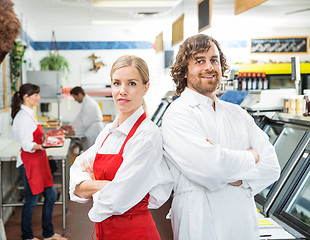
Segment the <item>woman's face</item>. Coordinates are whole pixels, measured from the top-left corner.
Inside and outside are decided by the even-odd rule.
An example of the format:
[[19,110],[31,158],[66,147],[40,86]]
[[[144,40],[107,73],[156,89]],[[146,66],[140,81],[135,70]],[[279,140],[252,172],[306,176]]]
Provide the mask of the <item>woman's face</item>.
[[127,118],[133,113],[142,105],[142,101],[143,97],[146,93],[149,87],[149,81],[147,84],[143,84],[142,78],[136,68],[132,66],[127,66],[116,70],[112,76],[112,82],[111,86],[113,99],[118,110],[120,115],[121,114]]
[[30,96],[26,94],[25,96],[24,94],[24,104],[29,107],[32,108],[34,106],[38,106],[39,104],[40,97],[39,93],[35,93],[31,95]]

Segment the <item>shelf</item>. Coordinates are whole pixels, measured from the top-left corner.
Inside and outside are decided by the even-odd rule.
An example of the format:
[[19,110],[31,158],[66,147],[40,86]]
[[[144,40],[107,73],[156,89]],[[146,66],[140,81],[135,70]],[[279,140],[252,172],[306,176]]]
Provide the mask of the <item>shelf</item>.
[[275,119],[273,120],[278,120],[286,122],[294,123],[303,125],[310,126],[310,118],[308,115],[307,117],[303,116],[302,116],[291,114],[279,112],[274,116]]
[[[291,63],[276,63],[272,64],[267,63],[265,64],[236,64],[239,68],[240,73],[241,72],[264,72],[267,74],[291,74]],[[303,74],[309,74],[310,72],[310,63],[300,63],[300,73]]]

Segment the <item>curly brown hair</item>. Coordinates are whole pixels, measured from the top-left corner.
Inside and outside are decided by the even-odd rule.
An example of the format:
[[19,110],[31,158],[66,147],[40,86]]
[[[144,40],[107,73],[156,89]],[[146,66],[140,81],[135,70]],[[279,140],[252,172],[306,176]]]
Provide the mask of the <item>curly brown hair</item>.
[[14,4],[11,0],[1,0],[0,3],[0,57],[0,63],[2,62],[7,53],[11,51],[12,50],[14,45],[13,42],[18,36],[20,33],[21,25],[15,13],[13,8]]
[[212,41],[216,45],[219,51],[220,55],[220,59],[222,74],[223,78],[225,76],[225,72],[229,69],[225,55],[223,53],[219,44],[215,39],[210,36],[202,34],[198,34],[191,37],[187,38],[179,48],[178,54],[177,54],[175,63],[171,67],[171,76],[176,85],[176,92],[180,95],[184,90],[187,85],[187,80],[185,76],[188,70],[188,62],[190,59],[194,59],[197,53],[206,52],[208,51],[210,47]]

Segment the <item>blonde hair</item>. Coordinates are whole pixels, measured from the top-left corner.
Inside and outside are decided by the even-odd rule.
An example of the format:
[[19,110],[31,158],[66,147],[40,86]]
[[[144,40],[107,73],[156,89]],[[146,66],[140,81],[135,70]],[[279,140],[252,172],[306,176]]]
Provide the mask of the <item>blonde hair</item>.
[[[110,73],[110,77],[112,82],[112,77],[115,72],[119,69],[123,67],[130,66],[132,66],[136,68],[141,78],[144,85],[148,83],[149,81],[149,71],[148,67],[146,63],[142,58],[132,55],[125,55],[120,57],[113,63]],[[147,114],[147,108],[143,97],[142,104],[142,106],[146,114]]]

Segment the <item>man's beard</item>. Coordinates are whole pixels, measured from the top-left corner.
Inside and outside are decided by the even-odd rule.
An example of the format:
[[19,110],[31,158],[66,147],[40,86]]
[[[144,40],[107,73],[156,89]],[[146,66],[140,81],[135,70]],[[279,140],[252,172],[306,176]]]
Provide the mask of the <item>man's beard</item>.
[[193,88],[198,92],[203,95],[207,95],[206,94],[215,92],[219,86],[220,82],[220,77],[219,79],[218,74],[214,73],[214,80],[211,81],[203,80],[200,75],[199,78],[199,80],[194,83],[191,83],[192,87]]

